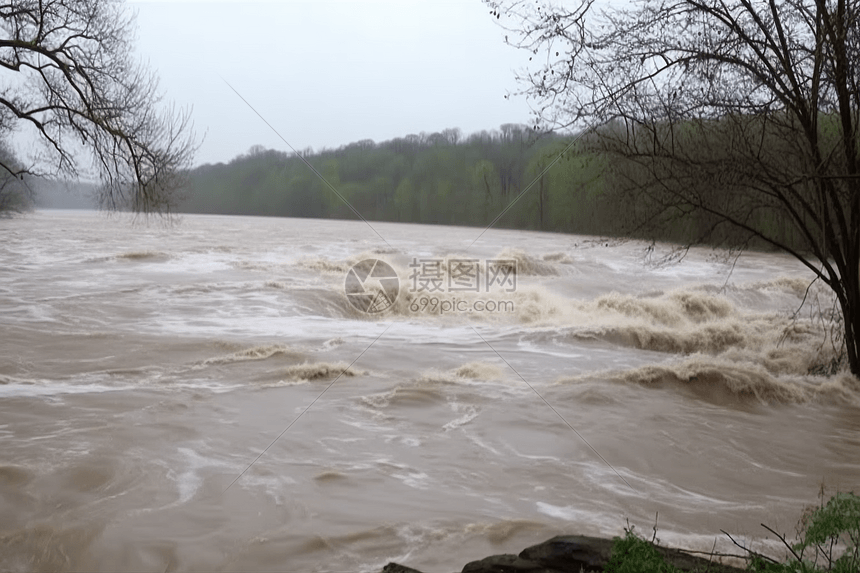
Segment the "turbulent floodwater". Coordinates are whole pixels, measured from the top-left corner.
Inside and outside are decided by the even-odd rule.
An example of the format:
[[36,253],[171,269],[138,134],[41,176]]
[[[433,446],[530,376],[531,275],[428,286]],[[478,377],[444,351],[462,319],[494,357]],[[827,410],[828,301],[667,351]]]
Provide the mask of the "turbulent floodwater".
[[[675,266],[654,265],[666,250],[648,253],[642,243],[603,243],[588,237],[492,230],[471,246],[480,229],[372,223],[384,241],[362,222],[187,216],[176,227],[142,226],[88,212],[45,211],[0,222],[0,570],[25,571],[377,571],[390,559],[431,572],[448,572],[492,553],[513,552],[562,532],[618,536],[627,521],[646,531],[656,522],[662,542],[697,549],[730,549],[720,529],[781,556],[760,522],[792,535],[802,508],[815,502],[820,486],[849,491],[860,486],[860,390],[852,377],[810,377],[809,369],[829,361],[826,333],[806,308],[790,321],[809,284],[809,273],[790,257],[751,253],[733,264],[696,250]],[[343,291],[348,270],[363,259],[381,259],[399,274],[400,294],[388,310],[370,315],[354,308]],[[455,284],[444,267],[440,283],[429,282],[433,260],[514,261],[517,281],[476,292],[417,292],[420,286]],[[807,299],[826,307],[826,294],[813,286]],[[457,299],[463,312],[438,312]],[[469,312],[479,300],[497,310]]]

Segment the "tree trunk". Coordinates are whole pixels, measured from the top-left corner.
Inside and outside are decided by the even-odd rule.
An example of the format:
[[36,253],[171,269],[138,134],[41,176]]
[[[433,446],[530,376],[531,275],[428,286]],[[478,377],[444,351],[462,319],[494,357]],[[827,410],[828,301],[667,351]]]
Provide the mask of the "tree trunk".
[[544,177],[542,176],[539,183],[538,203],[539,217],[539,230],[542,231],[544,230]]
[[838,285],[834,290],[840,303],[840,309],[842,313],[845,349],[849,368],[852,374],[860,378],[860,261],[854,262],[848,261],[849,268],[843,273]]

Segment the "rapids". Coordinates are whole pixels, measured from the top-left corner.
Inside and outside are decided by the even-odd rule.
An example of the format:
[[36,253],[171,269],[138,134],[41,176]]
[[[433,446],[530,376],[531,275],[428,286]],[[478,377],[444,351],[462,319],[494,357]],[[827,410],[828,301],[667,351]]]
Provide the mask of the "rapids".
[[[492,553],[515,552],[559,533],[617,536],[628,521],[644,531],[656,524],[662,543],[700,550],[733,550],[720,528],[777,557],[783,552],[760,522],[791,535],[805,506],[816,503],[819,489],[856,491],[860,483],[860,387],[850,375],[812,376],[833,359],[828,330],[816,313],[833,303],[799,263],[781,254],[746,253],[735,262],[707,249],[693,250],[676,264],[657,264],[669,247],[536,232],[489,230],[476,242],[480,229],[372,223],[375,232],[362,222],[187,215],[171,226],[74,211],[43,211],[0,221],[0,571],[376,571],[390,559],[427,571],[451,571]],[[382,312],[364,313],[345,292],[351,266],[369,258],[386,262],[397,275],[397,298]],[[470,277],[449,269],[449,261],[477,261],[476,290],[454,290]]]

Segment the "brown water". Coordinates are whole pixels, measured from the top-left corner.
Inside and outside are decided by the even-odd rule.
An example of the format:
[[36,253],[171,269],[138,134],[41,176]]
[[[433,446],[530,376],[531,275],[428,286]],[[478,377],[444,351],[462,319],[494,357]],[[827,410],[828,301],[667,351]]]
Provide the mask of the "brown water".
[[[820,485],[847,491],[860,486],[860,393],[853,377],[809,377],[810,366],[828,361],[825,334],[806,308],[794,324],[789,320],[809,284],[808,273],[789,257],[758,254],[745,255],[734,267],[703,249],[672,266],[651,265],[665,250],[649,255],[640,243],[603,243],[584,237],[513,231],[489,231],[471,248],[476,229],[373,223],[387,244],[361,222],[186,216],[177,227],[143,226],[86,212],[46,211],[0,222],[0,571],[376,571],[391,559],[431,572],[450,572],[491,553],[514,552],[559,533],[619,535],[627,520],[648,532],[658,512],[659,538],[665,543],[705,550],[731,548],[721,528],[763,550],[782,555],[760,522],[792,535],[802,508],[815,502]],[[500,312],[421,312],[422,293],[410,292],[413,258],[505,259],[517,262],[515,289],[455,294],[469,309],[477,299],[513,305]],[[343,291],[349,266],[368,257],[384,260],[397,270],[402,288],[394,305],[384,313],[366,314],[352,308]],[[813,287],[810,293],[825,305],[827,294]]]

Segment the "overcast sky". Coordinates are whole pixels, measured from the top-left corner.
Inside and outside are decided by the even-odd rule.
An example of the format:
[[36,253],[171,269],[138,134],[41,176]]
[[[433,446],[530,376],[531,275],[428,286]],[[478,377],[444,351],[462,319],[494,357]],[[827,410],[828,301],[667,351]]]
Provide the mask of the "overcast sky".
[[128,2],[138,15],[137,52],[158,72],[166,98],[184,107],[193,106],[193,117],[197,134],[205,136],[195,164],[225,162],[256,145],[288,151],[288,147],[223,81],[227,80],[296,150],[332,148],[363,139],[382,141],[422,131],[429,133],[459,126],[465,134],[497,127],[503,123],[530,123],[529,109],[523,98],[503,98],[518,87],[513,74],[528,58],[504,43],[504,35],[481,0],[314,0],[308,1],[286,0],[253,3],[232,1],[206,2],[188,0],[179,2]]

